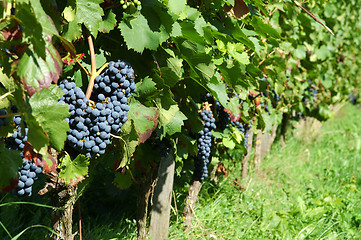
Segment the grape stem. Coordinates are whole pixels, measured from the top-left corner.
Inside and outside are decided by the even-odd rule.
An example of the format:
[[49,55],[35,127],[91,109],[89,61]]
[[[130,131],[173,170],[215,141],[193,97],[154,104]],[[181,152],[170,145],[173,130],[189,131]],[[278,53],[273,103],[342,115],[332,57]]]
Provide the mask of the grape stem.
[[334,35],[333,31],[323,23],[315,16],[301,5],[301,4],[296,1],[294,1],[296,5],[302,9],[304,11],[310,16],[317,22],[327,29],[332,35]]
[[73,59],[78,63],[80,67],[84,70],[87,75],[91,75],[90,74],[86,68],[81,64],[77,58]]
[[10,113],[12,114],[0,115],[0,120],[2,118],[6,118],[16,116],[22,114],[20,113]]
[[139,181],[136,180],[130,169],[128,165],[125,166],[130,175],[132,180],[137,184],[139,184]]
[[6,93],[0,97],[0,101],[1,100],[5,98],[9,95],[10,95],[15,91],[10,91]]
[[95,55],[94,46],[91,34],[89,34],[88,37],[88,41],[90,53],[91,59],[91,69],[90,78],[87,90],[86,95],[85,97],[89,99],[91,95],[94,86],[94,82],[96,75],[96,66]]
[[96,76],[100,75],[101,72],[107,67],[108,67],[108,63],[106,63],[96,72]]
[[264,58],[261,62],[260,60],[259,66],[263,64],[265,60],[271,56],[276,50],[273,50],[273,51],[267,54],[266,58]]

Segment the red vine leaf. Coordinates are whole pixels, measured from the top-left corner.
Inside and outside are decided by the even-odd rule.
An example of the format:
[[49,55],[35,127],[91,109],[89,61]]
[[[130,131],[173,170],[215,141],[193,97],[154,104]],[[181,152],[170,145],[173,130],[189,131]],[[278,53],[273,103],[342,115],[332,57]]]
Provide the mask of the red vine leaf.
[[49,154],[48,154],[45,156],[35,152],[30,144],[26,143],[23,151],[24,159],[31,161],[35,161],[33,162],[38,166],[42,167],[43,171],[46,172],[56,172],[57,164],[57,162],[56,157],[54,157]]
[[147,107],[139,103],[135,102],[130,104],[130,110],[128,114],[129,118],[133,120],[135,128],[139,136],[139,140],[138,144],[141,143],[145,142],[152,134],[158,124],[158,120],[159,114],[158,110],[154,107]]
[[44,59],[37,55],[35,51],[33,51],[33,47],[26,49],[23,55],[20,59],[18,63],[17,69],[17,73],[21,79],[24,86],[27,91],[29,96],[31,96],[36,92],[40,91],[44,88],[48,88],[53,81],[56,84],[62,72],[62,61],[59,53],[54,47],[51,42],[51,36],[48,35],[45,39],[46,41],[46,50],[45,48],[46,55]]

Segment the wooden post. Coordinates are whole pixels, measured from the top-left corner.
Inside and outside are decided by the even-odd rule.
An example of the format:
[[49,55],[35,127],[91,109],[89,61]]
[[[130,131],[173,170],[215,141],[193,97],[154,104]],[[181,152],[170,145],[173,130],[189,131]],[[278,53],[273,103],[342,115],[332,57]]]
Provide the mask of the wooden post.
[[263,133],[261,139],[261,160],[263,160],[267,155],[270,151],[272,145],[274,141],[276,134],[277,126],[273,126],[271,132],[272,133],[267,132]]
[[289,114],[287,113],[283,113],[283,115],[281,125],[281,133],[280,131],[281,139],[281,144],[283,148],[285,145],[285,137],[287,125],[289,117]]
[[258,172],[260,168],[261,156],[261,147],[262,139],[261,141],[262,136],[262,132],[260,131],[258,131],[256,138],[255,147],[254,162],[255,172]]
[[184,223],[184,230],[186,231],[190,231],[192,227],[192,221],[194,210],[198,197],[199,192],[202,186],[202,182],[197,180],[192,180],[192,181],[189,188],[188,193],[186,200],[185,205],[183,212],[184,216],[183,215]]
[[52,239],[57,240],[73,240],[75,235],[72,231],[73,217],[72,219],[74,206],[76,199],[77,187],[73,186],[61,185],[59,184],[56,188],[51,191],[52,206],[56,207],[58,208],[53,210],[52,219],[52,228],[58,235],[53,234]]
[[168,156],[160,158],[161,160],[158,171],[158,176],[154,190],[152,201],[151,217],[149,231],[150,239],[155,240],[168,239],[169,221],[170,217],[171,199],[173,187],[174,176],[175,166],[175,162],[173,157],[170,153]]
[[253,141],[253,130],[251,126],[248,130],[248,139],[247,150],[247,154],[243,156],[242,161],[242,167],[241,178],[244,179],[247,177],[248,168],[248,164],[251,150],[252,149]]
[[139,189],[137,203],[137,227],[138,233],[137,240],[145,240],[147,236],[147,225],[146,227],[148,212],[148,208],[149,198],[151,193],[153,177],[153,172],[149,173],[151,174],[147,174],[140,180]]

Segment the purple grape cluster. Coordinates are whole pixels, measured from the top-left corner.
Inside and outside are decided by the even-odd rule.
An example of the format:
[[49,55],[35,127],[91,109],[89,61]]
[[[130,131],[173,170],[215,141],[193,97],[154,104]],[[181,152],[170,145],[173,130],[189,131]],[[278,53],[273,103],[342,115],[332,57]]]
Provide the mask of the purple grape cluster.
[[19,150],[20,154],[23,159],[23,163],[22,167],[18,169],[19,179],[17,188],[12,192],[20,196],[32,196],[32,186],[34,183],[34,181],[38,179],[38,174],[40,174],[42,170],[41,167],[36,166],[34,162],[25,159],[23,153],[25,145],[27,139],[28,129],[25,122],[23,122],[24,128],[23,133],[21,127],[22,120],[21,116],[13,116],[13,120],[15,124],[16,130],[13,135],[5,139],[6,147],[13,150]]
[[97,154],[101,155],[105,153],[106,147],[110,142],[111,133],[118,134],[122,126],[127,120],[127,113],[129,110],[128,99],[132,93],[136,91],[136,86],[134,80],[134,72],[131,66],[126,62],[118,60],[117,62],[109,62],[109,68],[100,75],[95,78],[94,88],[90,100],[86,98],[84,92],[72,82],[65,79],[59,85],[65,94],[59,101],[68,104],[70,113],[70,117],[65,120],[69,123],[70,129],[67,136],[67,141],[69,145],[91,158]]
[[212,129],[216,128],[215,122],[215,118],[213,116],[212,112],[208,110],[204,110],[199,113],[203,126],[203,130],[199,131],[197,137],[197,143],[198,153],[194,162],[195,168],[193,176],[194,180],[203,181],[208,175],[208,170],[207,165],[210,161],[211,154],[212,138]]
[[239,121],[231,121],[231,119],[230,114],[226,112],[224,108],[219,102],[220,101],[216,101],[217,111],[217,117],[218,121],[216,122],[218,128],[223,130],[231,125],[238,129],[244,136],[244,145],[247,150],[248,138],[248,132],[247,130],[251,127],[246,124]]
[[274,101],[275,99],[275,104],[277,107],[279,100],[280,102],[280,97],[275,90],[275,89],[272,90]]
[[34,181],[38,179],[38,173],[39,175],[42,171],[41,167],[35,165],[34,161],[30,161],[23,159],[23,163],[22,167],[18,170],[19,176],[19,180],[17,188],[14,191],[17,195],[22,196],[31,196],[32,194],[32,186],[34,183]]
[[217,99],[216,102],[216,107],[217,117],[218,121],[216,123],[218,128],[222,130],[229,127],[229,124],[231,120],[229,113],[226,112],[224,108]]
[[93,101],[97,101],[102,102],[105,108],[111,111],[107,118],[108,123],[111,125],[111,129],[113,133],[119,133],[121,127],[127,120],[127,113],[130,109],[130,108],[127,102],[132,93],[136,92],[136,86],[134,80],[134,71],[130,65],[130,64],[123,61],[118,60],[117,62],[109,62],[109,68],[95,79],[94,92],[91,98]]
[[238,121],[235,121],[231,122],[231,125],[238,129],[244,136],[244,146],[247,150],[248,141],[248,137],[249,135],[248,131],[250,127],[250,126],[244,123],[242,123]]
[[21,151],[21,155],[23,158],[23,152],[27,139],[28,129],[24,121],[23,125],[24,123],[24,131],[22,134],[21,121],[22,121],[21,116],[15,116],[14,115],[13,120],[15,124],[16,130],[13,135],[5,139],[5,143],[7,148],[10,149],[15,150],[19,150]]

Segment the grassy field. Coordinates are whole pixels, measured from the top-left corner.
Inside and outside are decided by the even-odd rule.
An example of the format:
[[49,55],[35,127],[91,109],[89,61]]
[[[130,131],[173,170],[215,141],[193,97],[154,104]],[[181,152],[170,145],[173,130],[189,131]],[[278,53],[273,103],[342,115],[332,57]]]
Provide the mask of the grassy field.
[[183,234],[181,220],[174,221],[171,227],[169,239],[186,239],[190,237],[194,239],[361,239],[361,206],[359,202],[361,198],[361,178],[360,174],[361,164],[361,111],[350,105],[346,105],[336,114],[334,118],[326,122],[320,127],[309,129],[289,131],[286,146],[282,149],[279,141],[275,143],[270,153],[262,163],[262,169],[258,175],[252,174],[248,179],[241,183],[244,189],[242,191],[230,178],[236,178],[237,172],[226,178],[216,188],[216,192],[209,190],[213,187],[206,183],[202,189],[199,202],[195,210],[194,229],[190,236]]
[[[262,163],[259,174],[250,173],[248,179],[241,181],[235,181],[240,175],[240,165],[236,165],[229,176],[219,178],[219,183],[205,182],[201,190],[193,221],[194,227],[192,233],[183,233],[181,212],[187,187],[176,191],[177,204],[173,204],[169,239],[313,239],[361,239],[361,206],[359,202],[361,198],[361,179],[360,175],[361,157],[361,111],[351,105],[345,105],[333,118],[319,126],[307,129],[303,128],[288,131],[286,146],[282,148],[280,142],[276,141],[270,153]],[[81,197],[83,221],[83,239],[90,240],[133,239],[136,235],[134,192],[117,192],[113,188],[99,186]],[[39,224],[49,225],[50,209],[31,206],[24,207],[12,206],[0,208],[0,219],[13,236],[28,226]],[[38,230],[32,229],[20,239],[42,239],[47,230]],[[74,211],[74,231],[77,231],[77,209]],[[33,202],[48,203],[42,198],[34,196]],[[0,226],[0,239],[8,239],[6,234]],[[176,178],[177,185],[182,185],[182,179]],[[101,183],[105,185],[107,180],[103,178]]]

